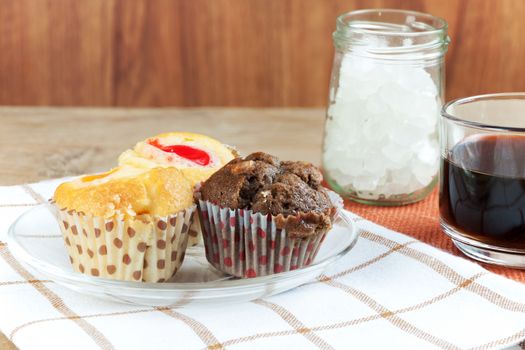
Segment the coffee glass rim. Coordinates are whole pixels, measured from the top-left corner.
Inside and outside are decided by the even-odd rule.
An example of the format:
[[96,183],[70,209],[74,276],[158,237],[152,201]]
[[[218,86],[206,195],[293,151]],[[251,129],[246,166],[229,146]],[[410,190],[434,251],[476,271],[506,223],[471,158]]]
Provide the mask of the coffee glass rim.
[[[518,132],[525,132],[525,127],[518,127],[498,125],[493,123],[485,123],[477,121],[465,120],[465,119],[454,115],[448,111],[449,107],[470,103],[489,100],[494,100],[517,99],[525,101],[525,92],[506,92],[502,93],[498,93],[482,94],[454,99],[444,104],[441,110],[441,117],[469,127],[487,130]],[[525,109],[524,114],[525,116]]]

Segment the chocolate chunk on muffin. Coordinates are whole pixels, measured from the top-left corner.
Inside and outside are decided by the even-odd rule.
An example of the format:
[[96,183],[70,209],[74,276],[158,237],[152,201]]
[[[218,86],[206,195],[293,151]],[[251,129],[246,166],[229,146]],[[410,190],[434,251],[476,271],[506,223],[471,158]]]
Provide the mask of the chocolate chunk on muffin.
[[220,206],[235,209],[247,209],[257,213],[270,214],[277,217],[277,224],[279,229],[284,228],[291,235],[295,237],[303,237],[328,231],[331,226],[331,218],[336,211],[326,192],[321,186],[322,176],[319,170],[310,163],[289,161],[281,162],[275,157],[262,152],[256,152],[244,158],[235,158],[204,182],[200,190],[200,198]]
[[298,176],[292,173],[284,172],[274,178],[273,183],[265,186],[257,192],[253,198],[251,207],[253,211],[268,214],[276,215],[283,214],[284,216],[295,215],[301,212],[317,211],[323,212],[328,210],[333,206],[326,193],[310,186]]
[[208,179],[202,186],[200,190],[203,199],[208,200],[222,207],[227,207],[235,209],[244,209],[250,207],[254,196],[263,188],[272,184],[274,179],[280,172],[280,163],[278,159],[265,153],[254,153],[244,159],[238,158],[232,160]]
[[305,162],[299,161],[283,161],[281,164],[281,169],[285,172],[292,173],[299,177],[312,188],[317,190],[320,186],[323,178],[321,172],[313,164]]

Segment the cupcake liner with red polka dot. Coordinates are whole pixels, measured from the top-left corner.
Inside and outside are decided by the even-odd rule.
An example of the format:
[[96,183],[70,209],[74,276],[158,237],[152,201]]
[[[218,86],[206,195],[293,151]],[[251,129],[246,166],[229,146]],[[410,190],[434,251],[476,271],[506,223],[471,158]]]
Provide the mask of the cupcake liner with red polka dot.
[[268,275],[297,269],[311,264],[315,258],[323,241],[326,237],[326,233],[317,234],[306,238],[292,238],[287,234],[286,230],[277,228],[275,216],[258,213],[254,213],[250,210],[222,208],[208,201],[198,200],[198,212],[200,219],[207,260],[218,270],[237,277],[248,278]]
[[110,218],[96,217],[65,208],[59,208],[54,204],[55,212],[74,271],[98,277],[130,281],[157,282],[163,282],[174,276],[183,261],[189,237],[188,232],[193,220],[194,206],[178,213],[166,216],[142,215],[131,218],[120,215]]

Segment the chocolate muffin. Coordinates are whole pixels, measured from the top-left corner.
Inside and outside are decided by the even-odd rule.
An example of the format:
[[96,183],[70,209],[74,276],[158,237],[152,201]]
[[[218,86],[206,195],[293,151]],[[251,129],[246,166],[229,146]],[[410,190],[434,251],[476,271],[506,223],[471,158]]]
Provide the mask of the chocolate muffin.
[[237,158],[231,161],[205,181],[195,194],[198,205],[198,211],[204,239],[206,258],[214,267],[226,273],[239,277],[254,277],[289,271],[309,265],[313,262],[325,237],[332,226],[332,221],[336,213],[336,208],[327,192],[321,185],[322,175],[313,165],[304,162],[280,161],[275,157],[258,151],[244,158]]
[[241,209],[251,210],[256,213],[275,215],[278,229],[284,229],[293,237],[301,237],[327,232],[331,227],[331,218],[335,212],[335,208],[331,202],[326,191],[321,186],[322,176],[320,171],[310,163],[295,161],[285,161],[281,162],[275,157],[262,152],[256,152],[243,159],[237,158],[231,161],[204,182],[200,190],[200,199],[211,202],[224,208]]

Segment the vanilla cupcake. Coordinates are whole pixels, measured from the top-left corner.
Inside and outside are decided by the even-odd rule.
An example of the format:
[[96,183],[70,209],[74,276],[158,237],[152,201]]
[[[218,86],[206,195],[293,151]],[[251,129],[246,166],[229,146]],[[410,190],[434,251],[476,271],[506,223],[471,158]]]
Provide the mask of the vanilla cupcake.
[[188,233],[195,207],[193,203],[191,182],[176,168],[154,168],[150,169],[121,166],[105,173],[87,176],[62,184],[56,189],[52,202],[56,208],[60,226],[73,268],[78,272],[99,277],[131,281],[162,282],[172,277],[177,271],[183,261],[188,239]]
[[190,180],[193,185],[205,180],[224,165],[237,156],[237,152],[230,147],[225,145],[214,139],[204,135],[194,133],[182,132],[173,132],[158,135],[137,143],[133,149],[123,152],[119,158],[119,165],[128,165],[139,168],[168,167],[174,167],[178,169]]
[[[133,148],[122,153],[119,158],[119,164],[131,166],[139,168],[168,167],[173,167],[179,169],[190,181],[193,186],[205,180],[231,160],[235,158],[238,154],[233,148],[205,135],[185,132],[172,132],[158,135],[137,143]],[[200,231],[199,219],[196,215],[194,224],[190,228],[190,239],[189,245],[195,245],[199,243]]]

